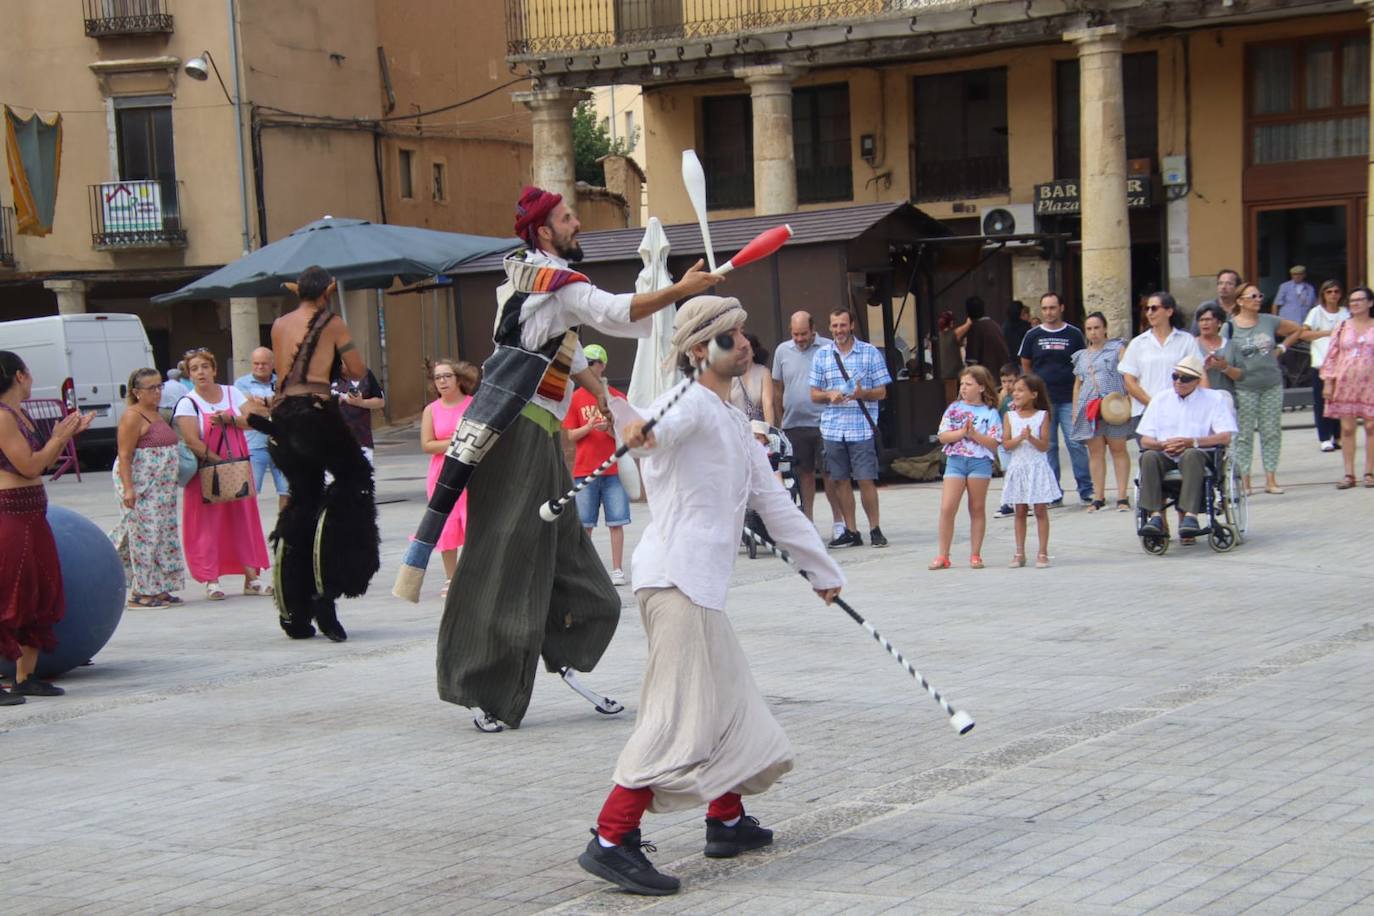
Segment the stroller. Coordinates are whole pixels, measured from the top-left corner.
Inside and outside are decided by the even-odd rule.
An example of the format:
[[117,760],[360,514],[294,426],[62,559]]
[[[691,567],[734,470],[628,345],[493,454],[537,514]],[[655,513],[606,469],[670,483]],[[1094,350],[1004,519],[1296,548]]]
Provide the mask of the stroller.
[[[765,437],[770,465],[779,474],[795,505],[801,506],[800,486],[793,464],[793,450],[790,442],[782,431],[760,420],[753,420],[751,425],[756,437]],[[744,521],[745,530],[741,534],[741,543],[746,549],[751,560],[757,557],[758,543],[747,533],[751,529],[767,540],[772,540],[761,518],[753,509],[746,509]]]

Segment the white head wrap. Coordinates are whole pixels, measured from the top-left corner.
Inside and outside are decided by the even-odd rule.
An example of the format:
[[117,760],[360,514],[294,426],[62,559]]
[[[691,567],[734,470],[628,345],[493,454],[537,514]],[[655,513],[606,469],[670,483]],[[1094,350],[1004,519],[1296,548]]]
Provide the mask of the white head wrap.
[[702,295],[689,300],[677,310],[667,367],[676,366],[680,356],[687,354],[698,344],[709,342],[719,334],[728,333],[747,320],[747,314],[737,298]]

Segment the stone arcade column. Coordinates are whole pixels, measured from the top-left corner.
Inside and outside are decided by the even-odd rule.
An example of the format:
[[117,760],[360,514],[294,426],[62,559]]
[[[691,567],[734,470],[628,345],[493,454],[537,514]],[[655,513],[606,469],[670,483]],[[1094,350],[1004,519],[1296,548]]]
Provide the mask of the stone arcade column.
[[792,83],[802,71],[792,66],[772,64],[735,69],[734,75],[748,84],[751,94],[753,127],[754,207],[756,215],[789,213],[796,210],[798,201],[794,141],[792,99]]
[[87,312],[87,303],[86,296],[88,285],[85,281],[72,279],[57,279],[44,281],[43,286],[55,294],[58,302],[58,314],[81,314]]
[[251,354],[260,344],[260,319],[257,298],[229,298],[229,310],[232,356],[232,362],[226,378],[231,382],[236,378],[251,371]]
[[[1366,228],[1366,248],[1364,262],[1360,263],[1353,282],[1358,284],[1367,285],[1374,279],[1370,274],[1374,269],[1374,207],[1367,207]],[[1369,160],[1367,186],[1370,191],[1374,193],[1374,69],[1371,73],[1370,102],[1371,107]],[[1374,30],[1374,0],[1355,0],[1363,7]],[[1374,45],[1374,34],[1370,42]]]
[[1083,311],[1101,310],[1107,318],[1112,336],[1132,337],[1130,236],[1126,191],[1126,165],[1122,63],[1123,30],[1117,26],[1104,26],[1066,32],[1063,37],[1077,46],[1081,77],[1080,115],[1081,135],[1080,195],[1081,205]]
[[575,174],[575,161],[572,124],[572,111],[578,103],[592,98],[592,94],[584,90],[558,89],[540,89],[513,93],[514,100],[525,105],[532,113],[533,172],[532,183],[546,190],[562,195],[569,206],[576,207]]

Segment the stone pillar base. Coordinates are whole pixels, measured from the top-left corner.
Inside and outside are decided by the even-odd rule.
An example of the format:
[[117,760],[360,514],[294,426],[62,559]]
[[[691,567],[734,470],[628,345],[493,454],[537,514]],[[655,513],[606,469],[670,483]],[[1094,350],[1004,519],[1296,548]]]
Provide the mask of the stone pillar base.
[[44,287],[54,293],[57,299],[58,309],[58,314],[82,314],[87,312],[87,296],[88,285],[85,281],[72,279],[59,279],[43,281]]

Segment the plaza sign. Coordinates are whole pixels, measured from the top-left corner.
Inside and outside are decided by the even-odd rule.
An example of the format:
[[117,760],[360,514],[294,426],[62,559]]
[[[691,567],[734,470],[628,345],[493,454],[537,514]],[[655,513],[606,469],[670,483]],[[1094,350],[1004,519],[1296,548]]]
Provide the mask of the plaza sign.
[[[1081,211],[1080,188],[1078,179],[1062,179],[1034,186],[1036,215],[1078,215]],[[1149,177],[1130,177],[1125,180],[1128,208],[1145,208],[1152,205],[1152,183]]]

